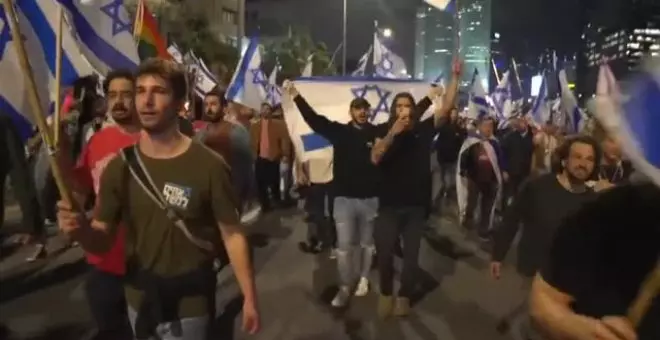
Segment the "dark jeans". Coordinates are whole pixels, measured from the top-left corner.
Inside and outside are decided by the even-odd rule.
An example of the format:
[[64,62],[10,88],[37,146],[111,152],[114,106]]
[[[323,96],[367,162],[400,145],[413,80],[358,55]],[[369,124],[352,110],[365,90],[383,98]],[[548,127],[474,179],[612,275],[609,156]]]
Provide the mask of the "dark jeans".
[[376,223],[374,237],[377,254],[377,261],[380,278],[380,286],[381,294],[385,296],[391,296],[393,292],[394,270],[394,257],[398,242],[403,241],[403,269],[401,275],[401,284],[398,296],[410,298],[415,289],[416,275],[418,268],[418,256],[425,223],[425,207],[381,207]]
[[502,208],[505,209],[511,205],[512,201],[515,197],[526,177],[521,178],[519,177],[510,177],[508,181],[504,185],[502,204]]
[[281,201],[280,178],[280,162],[261,158],[257,158],[255,165],[255,178],[256,176],[258,194],[260,202],[263,208],[267,209],[271,207],[270,194],[272,197],[273,201],[277,202]]
[[480,206],[479,217],[479,222],[477,232],[482,236],[486,236],[490,230],[490,220],[491,214],[497,195],[497,183],[481,183],[470,180],[468,182],[468,197],[466,209],[466,214],[464,222],[466,228],[471,228],[473,225],[475,211],[478,205]]
[[130,326],[127,314],[127,307],[124,294],[123,277],[106,272],[100,270],[93,266],[88,275],[85,288],[85,292],[92,316],[100,334],[106,335],[115,334],[122,334],[128,330]]
[[25,156],[24,145],[16,131],[11,126],[2,126],[0,133],[0,202],[3,206],[0,210],[0,227],[4,222],[5,185],[7,177],[9,178],[14,196],[18,202],[22,213],[22,226],[26,233],[36,236],[42,236],[44,229],[43,219],[39,207],[36,190],[31,171]]
[[319,242],[326,246],[334,246],[336,242],[336,231],[332,220],[333,212],[333,202],[334,198],[330,196],[330,183],[323,184],[312,184],[306,188],[305,197],[305,209],[308,215],[308,233],[307,238],[309,242],[313,244]]

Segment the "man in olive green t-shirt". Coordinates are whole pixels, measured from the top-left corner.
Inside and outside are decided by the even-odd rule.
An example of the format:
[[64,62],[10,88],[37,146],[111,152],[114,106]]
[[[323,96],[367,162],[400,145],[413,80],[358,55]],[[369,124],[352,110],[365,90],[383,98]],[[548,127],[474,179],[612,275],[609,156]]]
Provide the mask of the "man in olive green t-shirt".
[[[165,202],[185,223],[185,228],[178,228],[132,176],[125,161],[120,156],[113,159],[102,173],[99,196],[99,209],[94,219],[89,221],[73,210],[71,204],[58,202],[58,224],[62,230],[76,239],[87,252],[100,253],[107,251],[119,222],[127,226],[126,238],[127,272],[125,287],[131,322],[137,339],[190,340],[205,340],[214,309],[215,275],[212,268],[214,254],[197,246],[191,239],[195,238],[217,244],[223,240],[244,297],[243,314],[243,327],[250,333],[255,333],[259,327],[254,282],[246,239],[240,228],[238,204],[231,185],[228,166],[219,155],[181,133],[178,126],[177,113],[186,96],[185,73],[173,62],[151,58],[140,66],[136,75],[136,107],[143,131],[135,151]],[[192,236],[186,235],[186,228]]]

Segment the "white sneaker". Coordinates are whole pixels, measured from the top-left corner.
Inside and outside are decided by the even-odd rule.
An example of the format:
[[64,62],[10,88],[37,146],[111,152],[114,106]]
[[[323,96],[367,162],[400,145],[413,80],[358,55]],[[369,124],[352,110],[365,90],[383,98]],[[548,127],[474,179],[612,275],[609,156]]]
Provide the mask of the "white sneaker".
[[347,287],[340,287],[340,288],[333,300],[332,299],[331,305],[336,308],[338,308],[345,307],[348,303],[350,296],[350,289]]
[[336,248],[332,248],[330,252],[329,258],[333,260],[337,258],[337,250]]
[[365,277],[361,277],[357,285],[354,295],[360,297],[366,296],[368,294],[369,290],[369,282],[367,278]]

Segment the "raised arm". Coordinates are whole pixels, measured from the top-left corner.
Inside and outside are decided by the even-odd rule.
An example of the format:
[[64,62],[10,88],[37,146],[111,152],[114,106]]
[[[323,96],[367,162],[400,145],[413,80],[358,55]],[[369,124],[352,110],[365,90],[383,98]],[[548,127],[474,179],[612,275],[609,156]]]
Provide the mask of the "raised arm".
[[459,60],[454,60],[452,68],[452,77],[449,85],[447,88],[443,101],[442,106],[434,111],[434,126],[437,128],[441,126],[448,121],[450,113],[455,104],[458,93],[459,82],[462,71],[462,64]]
[[313,131],[321,135],[325,138],[331,141],[335,140],[339,137],[340,133],[339,131],[343,128],[343,124],[329,120],[328,118],[319,114],[315,111],[298,91],[290,80],[284,80],[283,87],[293,99],[302,116],[305,121]]

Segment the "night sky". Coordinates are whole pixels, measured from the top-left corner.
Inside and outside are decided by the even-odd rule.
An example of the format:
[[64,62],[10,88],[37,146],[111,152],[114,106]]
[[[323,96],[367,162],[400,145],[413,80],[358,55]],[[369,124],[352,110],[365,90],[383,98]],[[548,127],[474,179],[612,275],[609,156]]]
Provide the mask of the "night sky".
[[[580,37],[579,16],[578,6],[582,0],[492,0],[492,12],[493,32],[499,32],[502,37],[502,46],[506,54],[521,60],[525,57],[534,60],[545,48],[556,49],[560,56],[577,52]],[[390,27],[394,32],[393,51],[405,58],[411,68],[414,51],[415,16],[417,7],[422,4],[424,0],[348,0],[348,58],[356,61],[362,55],[373,41],[374,20],[378,20],[381,27]],[[342,16],[343,0],[304,0],[305,5],[314,2],[314,6],[300,6],[303,0],[247,0],[251,1],[268,1],[277,2],[294,7],[294,11],[302,10],[304,15],[297,15],[293,24],[308,27],[316,39],[326,43],[331,52],[341,43]],[[611,0],[598,0],[602,2]]]

